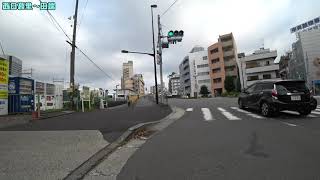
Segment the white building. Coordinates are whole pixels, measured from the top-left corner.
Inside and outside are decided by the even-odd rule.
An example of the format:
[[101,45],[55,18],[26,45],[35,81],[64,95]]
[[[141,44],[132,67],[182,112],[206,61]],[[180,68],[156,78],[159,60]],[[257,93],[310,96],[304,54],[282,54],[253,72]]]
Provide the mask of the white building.
[[292,55],[289,62],[289,78],[294,79],[302,79],[306,81],[308,85],[313,91],[315,95],[320,95],[320,17],[310,20],[295,27],[291,28],[291,33],[295,33],[297,40],[292,46]]
[[211,87],[210,70],[208,62],[208,52],[204,48],[199,46],[195,46],[191,51],[184,59],[180,65],[179,67],[180,73],[180,83],[182,94],[186,96],[195,97],[199,95],[202,86],[206,86],[210,93]]
[[274,62],[277,57],[277,50],[271,51],[268,49],[261,48],[260,50],[256,50],[253,54],[246,56],[243,57],[239,59],[240,64],[239,71],[240,76],[241,88],[245,88],[258,81],[268,80],[273,79],[281,79],[279,73],[279,64],[274,63]]
[[175,96],[179,95],[180,85],[180,75],[178,74],[173,73],[168,76],[169,81],[168,86],[169,93],[173,96]]

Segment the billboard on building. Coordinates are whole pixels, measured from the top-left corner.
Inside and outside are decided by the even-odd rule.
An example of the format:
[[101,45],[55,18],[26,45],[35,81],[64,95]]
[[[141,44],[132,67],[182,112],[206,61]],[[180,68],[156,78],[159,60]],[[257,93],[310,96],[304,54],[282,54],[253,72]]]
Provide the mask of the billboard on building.
[[0,58],[0,115],[7,115],[8,113],[8,85],[9,67],[9,63],[7,60]]

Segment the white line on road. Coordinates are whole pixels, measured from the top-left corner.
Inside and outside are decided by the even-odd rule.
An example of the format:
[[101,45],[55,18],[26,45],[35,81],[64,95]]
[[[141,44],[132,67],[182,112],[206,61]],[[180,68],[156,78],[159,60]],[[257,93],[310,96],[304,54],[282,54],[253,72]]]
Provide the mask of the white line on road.
[[311,115],[306,116],[312,118],[318,117],[319,116]]
[[252,117],[255,118],[259,119],[263,119],[263,117],[256,114],[251,113],[247,111],[241,109],[237,107],[231,107],[231,109],[233,109],[239,112],[241,112],[247,114],[247,115]]
[[282,123],[288,125],[289,126],[296,127],[297,125],[285,122],[282,121]]
[[285,110],[287,111],[281,111],[288,114],[297,115],[301,115],[297,112],[293,111],[289,111]]
[[231,107],[231,109],[238,110],[236,111],[244,113],[249,114],[250,112],[243,110],[237,107]]
[[192,112],[193,110],[193,108],[187,108],[186,111],[188,112]]
[[310,113],[320,115],[320,112],[314,111],[313,111]]
[[210,109],[206,108],[201,108],[202,112],[204,116],[205,121],[210,121],[214,120],[211,113]]
[[314,110],[316,111],[320,111],[320,108],[316,109]]
[[220,108],[216,108],[220,111],[221,111],[221,112],[224,116],[230,120],[241,120],[241,119],[233,115],[229,112],[224,109],[219,107]]

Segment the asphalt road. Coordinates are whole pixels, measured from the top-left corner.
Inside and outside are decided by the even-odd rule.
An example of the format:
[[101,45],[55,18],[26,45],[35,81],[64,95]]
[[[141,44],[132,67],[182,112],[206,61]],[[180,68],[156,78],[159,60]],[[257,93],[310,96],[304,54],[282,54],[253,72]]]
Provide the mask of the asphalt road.
[[157,134],[150,139],[130,158],[117,177],[118,180],[171,180],[169,179],[178,180],[193,179],[197,180],[228,179],[241,179],[245,180],[252,179],[272,179],[309,180],[320,179],[320,173],[319,169],[320,165],[320,107],[308,117],[302,117],[292,112],[282,112],[279,117],[271,118],[264,118],[259,113],[251,111],[244,111],[237,108],[236,98],[213,98],[211,99],[191,100],[175,99],[170,101],[171,104],[183,108],[188,112],[180,119],[163,131]]
[[146,99],[142,99],[135,107],[130,107],[124,106],[111,109],[89,112],[82,113],[82,112],[75,113],[71,115],[62,116],[39,121],[34,123],[24,125],[20,125],[13,127],[8,128],[0,129],[0,131],[53,131],[76,130],[99,130],[102,134],[105,140],[109,142],[112,142],[122,135],[127,129],[137,124],[146,122],[159,120],[163,118],[169,114],[172,110],[167,106],[159,106],[154,104],[150,102]]

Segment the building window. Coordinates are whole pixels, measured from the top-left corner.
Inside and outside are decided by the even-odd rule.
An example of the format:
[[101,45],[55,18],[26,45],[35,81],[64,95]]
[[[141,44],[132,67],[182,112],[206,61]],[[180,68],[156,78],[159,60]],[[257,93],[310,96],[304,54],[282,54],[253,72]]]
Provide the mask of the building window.
[[254,61],[250,61],[252,62],[246,62],[246,69],[252,68],[259,67],[259,66],[258,62]]
[[271,74],[263,74],[263,79],[271,79]]
[[217,63],[220,61],[219,58],[218,58],[211,60],[212,64]]
[[302,25],[303,27],[304,28],[308,27],[307,23],[305,23]]
[[267,61],[265,63],[266,66],[270,65],[270,63],[271,62]]
[[302,26],[300,25],[296,27],[298,28],[296,29],[301,30],[302,28]]
[[309,21],[308,24],[310,26],[314,24],[313,20],[311,21]]
[[213,79],[213,83],[221,83],[222,82],[222,78],[215,78],[217,79]]
[[226,66],[225,69],[225,71],[234,71],[235,67],[236,66]]
[[209,65],[207,64],[200,64],[202,65],[197,65],[197,68],[202,68],[209,67]]
[[204,80],[198,80],[199,85],[200,84],[205,83],[210,83],[210,79],[206,79]]
[[209,58],[207,56],[203,56],[203,60],[207,60]]
[[189,66],[188,64],[185,68],[184,66],[184,70],[188,69],[189,67]]
[[217,69],[212,69],[212,73],[217,73],[221,72],[221,68],[215,68]]
[[259,80],[259,76],[257,75],[253,76],[249,76],[247,77],[247,81],[252,81]]
[[204,76],[209,75],[209,72],[200,72],[199,71],[198,76]]
[[183,82],[186,83],[190,81],[190,79],[187,79]]
[[316,22],[314,23],[319,23],[320,22],[320,18],[316,18],[314,21]]
[[219,49],[217,48],[214,49],[209,52],[212,54],[220,52],[219,51]]

